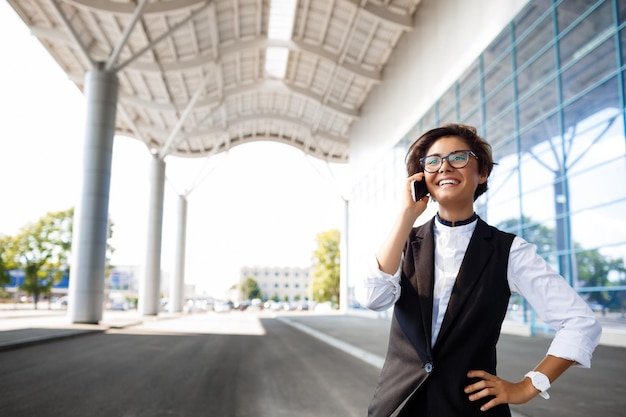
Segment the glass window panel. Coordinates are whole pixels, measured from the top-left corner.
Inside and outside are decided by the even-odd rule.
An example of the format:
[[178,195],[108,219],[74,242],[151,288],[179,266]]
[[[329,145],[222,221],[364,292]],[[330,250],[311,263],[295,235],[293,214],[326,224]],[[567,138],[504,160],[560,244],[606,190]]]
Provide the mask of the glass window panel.
[[[595,10],[587,17],[579,22],[576,26],[561,39],[560,43],[560,54],[561,66],[565,66],[570,60],[575,59],[579,56],[596,47],[598,43],[603,41],[609,33],[613,31],[614,26],[612,18],[611,4],[607,1]],[[578,2],[563,2],[559,8],[564,7],[570,7]]]
[[549,16],[547,16],[533,31],[523,38],[517,40],[515,51],[517,60],[516,61],[517,67],[520,68],[526,65],[530,60],[534,60],[534,56],[544,47],[553,43],[554,39],[553,38],[552,24]]
[[616,58],[613,38],[609,38],[598,47],[562,73],[563,96],[563,101],[566,102],[583,90],[616,70]]
[[513,71],[511,56],[510,54],[507,54],[504,59],[500,61],[486,73],[484,79],[485,91],[485,95],[488,96],[494,92],[503,83],[508,80],[512,77]]
[[[561,33],[565,30],[577,19],[589,9],[595,2],[584,0],[569,0],[560,4],[556,11],[557,15],[559,33]],[[610,4],[610,1],[606,2]]]
[[[598,181],[598,178],[625,178],[626,172],[626,168],[623,154],[619,157],[614,157],[612,153],[599,155],[602,149],[606,150],[606,146],[602,146],[595,150],[593,148],[589,153],[596,165],[592,168],[585,171],[579,171],[576,173],[570,173],[569,180],[570,211],[591,210],[593,213],[597,207],[607,205],[619,200],[625,200],[626,194],[626,187],[615,187],[615,181]],[[589,198],[592,191],[594,198]],[[619,138],[622,142],[624,138]],[[598,159],[603,157],[607,159]]]
[[543,223],[536,222],[530,216],[523,216],[523,223],[521,226],[521,236],[529,242],[536,245],[538,254],[548,261],[552,265],[557,269],[556,257],[554,254],[554,222],[553,220]]
[[521,166],[522,189],[523,199],[522,203],[524,215],[531,219],[531,221],[544,223],[554,219],[555,215],[554,202],[554,174],[536,160],[528,155],[524,155]]
[[[618,200],[626,200],[626,187],[615,187],[616,180],[598,181],[598,178],[626,178],[626,142],[621,112],[616,109],[606,109],[581,122],[577,127],[576,136],[572,142],[568,144],[568,161],[570,185],[570,199],[572,211],[578,211],[588,209],[595,206],[607,205]],[[589,199],[589,190],[593,190],[594,199]]]
[[[488,140],[492,146],[493,152],[493,157],[498,166],[503,165],[513,165],[517,168],[517,154],[518,154],[517,150],[518,148],[516,139],[514,137],[502,138],[495,140],[489,136]],[[512,160],[511,157],[515,157]]]
[[522,10],[514,20],[516,40],[518,39],[527,31],[531,28],[531,27],[551,6],[550,1],[540,0],[536,1],[532,1],[524,10]]
[[529,127],[521,124],[521,141],[520,139],[521,150],[524,152],[530,151],[534,146],[547,140],[554,136],[559,134],[559,131],[556,114],[551,117],[537,123]]
[[486,107],[486,113],[487,123],[491,123],[492,119],[495,118],[499,114],[505,111],[513,104],[514,100],[514,94],[513,83],[509,83],[504,85],[500,90],[495,92],[485,103]]
[[554,111],[558,103],[557,88],[557,84],[555,80],[553,80],[519,103],[518,109],[520,128],[523,128],[532,124],[536,123],[537,120]]
[[[626,153],[623,134],[624,130],[622,112],[616,108],[606,108],[579,122],[574,128],[566,130],[566,143],[568,167],[569,175],[576,175],[580,173],[584,175],[595,171],[604,165],[616,159],[623,158]],[[614,176],[626,178],[626,175],[616,174],[622,172],[621,167]],[[605,181],[607,186],[614,187],[611,181]],[[626,197],[626,187],[620,187],[623,191]],[[614,193],[602,193],[603,197]]]
[[488,119],[488,122],[486,126],[486,138],[493,144],[509,139],[515,136],[514,111],[510,111],[494,119]]
[[[517,165],[517,154],[506,151],[503,155],[501,151],[494,147],[494,158],[498,163],[494,168],[488,180],[488,198],[487,211],[490,224],[498,224],[511,221],[518,222],[520,215],[520,199],[519,181]],[[515,148],[514,141],[511,141],[503,147],[507,149]]]
[[620,31],[621,56],[621,60],[622,62],[626,62],[626,27]]
[[620,108],[619,93],[617,78],[613,77],[601,85],[586,94],[582,97],[566,107],[564,111],[564,125],[566,130],[573,128],[582,120],[587,118],[596,113],[606,108]]
[[497,38],[493,41],[491,43],[482,54],[484,69],[489,70],[493,67],[501,65],[505,61],[510,61],[511,35],[510,30],[510,26],[507,26]]
[[618,5],[618,12],[619,20],[620,24],[626,21],[626,1],[622,0],[619,0]]
[[461,96],[465,94],[467,90],[474,90],[479,83],[480,70],[479,59],[476,59],[470,66],[463,74],[459,79],[459,93]]
[[609,246],[616,245],[624,245],[626,242],[626,222],[623,215],[626,210],[626,202],[622,201],[617,201],[612,204],[594,207],[593,210],[587,210],[576,213],[571,218],[571,232],[573,241],[584,248],[606,248],[606,252],[615,257],[623,257],[625,252],[619,253],[611,251]]
[[441,97],[438,102],[440,115],[442,115],[442,120],[446,120],[443,116],[451,113],[452,111],[453,115],[455,110],[456,96],[456,88],[457,84],[455,82]]
[[462,118],[461,118],[460,122],[464,124],[476,127],[479,132],[480,135],[484,129],[483,129],[482,125],[482,121],[480,112],[479,112],[477,108],[473,113],[469,114]]
[[481,85],[477,84],[470,90],[465,93],[465,95],[460,98],[459,105],[459,111],[461,119],[467,118],[469,114],[474,112],[480,107],[481,101],[481,97],[480,86]]
[[554,218],[554,211],[552,201],[554,201],[554,188],[553,184],[558,176],[560,161],[555,151],[557,147],[555,143],[559,134],[557,115],[553,115],[550,118],[543,120],[530,128],[523,130],[520,137],[521,159],[522,191],[524,198],[524,210],[530,216],[539,220]]
[[624,293],[617,288],[602,292],[594,291],[590,292],[584,291],[582,287],[611,286],[626,285],[626,274],[623,269],[626,262],[624,255],[626,252],[626,244],[622,244],[595,248],[590,248],[576,252],[576,259],[578,267],[578,281],[575,285],[593,308],[595,304],[594,311],[599,311],[598,307],[602,308],[602,315],[606,313],[604,306],[610,309],[623,311],[624,305],[623,297]]
[[520,99],[521,99],[532,90],[539,87],[544,83],[546,79],[554,77],[556,69],[556,61],[553,47],[551,47],[531,62],[528,62],[520,71],[517,77],[518,81],[518,90]]
[[448,123],[454,123],[458,121],[459,119],[456,113],[456,109],[453,107],[449,107],[446,111],[440,112],[439,123],[440,125]]

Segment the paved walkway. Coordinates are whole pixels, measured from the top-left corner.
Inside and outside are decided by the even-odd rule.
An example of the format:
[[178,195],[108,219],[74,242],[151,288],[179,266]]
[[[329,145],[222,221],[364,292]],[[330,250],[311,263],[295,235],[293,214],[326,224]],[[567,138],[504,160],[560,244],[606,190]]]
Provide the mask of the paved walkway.
[[[0,353],[5,350],[18,349],[29,345],[44,343],[63,338],[76,337],[92,333],[133,326],[152,320],[161,320],[183,318],[187,314],[177,313],[163,313],[156,317],[147,317],[139,315],[136,311],[105,311],[101,322],[96,325],[70,323],[65,310],[44,308],[36,310],[17,305],[0,305]],[[376,367],[381,368],[386,352],[390,317],[384,314],[362,311],[353,311],[349,314],[332,313],[328,314],[303,313],[299,312],[274,314],[270,312],[257,313],[263,315],[270,315],[296,328],[354,356]],[[601,345],[616,347],[626,347],[626,319],[617,314],[600,318],[604,329]],[[596,379],[600,370],[600,381],[594,382],[610,386],[615,377],[612,373],[626,371],[626,360],[626,350],[618,349],[612,351],[611,363],[607,367],[598,369],[594,364]],[[514,335],[523,335],[528,331],[525,327],[515,323],[506,323],[502,332]],[[570,391],[571,387],[566,387],[568,374],[558,381],[564,392]],[[529,362],[527,358],[520,358],[519,369],[525,369]],[[516,345],[511,348],[517,356],[525,349]],[[599,393],[589,393],[590,400],[598,400]],[[514,417],[525,417],[517,411],[513,410]],[[551,400],[550,407],[556,406],[557,400]],[[537,338],[528,338],[533,343],[537,345]],[[614,396],[610,395],[603,402],[611,401]],[[573,386],[580,385],[579,381],[572,381]],[[517,338],[515,344],[527,338]],[[543,353],[533,352],[534,357],[539,356]],[[522,406],[521,410],[530,410],[530,407]],[[544,406],[543,402],[536,402],[537,406]],[[540,347],[539,352],[545,352],[544,348]],[[538,343],[548,343],[547,339]],[[230,314],[243,314],[238,311]],[[556,415],[550,412],[544,415]],[[614,400],[621,402],[621,397]],[[515,368],[516,373],[522,372]]]

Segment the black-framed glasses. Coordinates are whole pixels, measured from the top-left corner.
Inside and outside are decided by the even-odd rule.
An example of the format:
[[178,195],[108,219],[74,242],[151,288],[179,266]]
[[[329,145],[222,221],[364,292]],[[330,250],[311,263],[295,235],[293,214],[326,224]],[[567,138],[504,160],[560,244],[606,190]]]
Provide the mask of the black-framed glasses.
[[444,160],[447,160],[449,165],[453,168],[458,169],[463,168],[468,165],[471,155],[478,160],[478,158],[474,152],[470,150],[456,150],[445,156],[436,155],[431,155],[424,157],[419,160],[422,167],[426,172],[433,173],[437,172],[442,165]]

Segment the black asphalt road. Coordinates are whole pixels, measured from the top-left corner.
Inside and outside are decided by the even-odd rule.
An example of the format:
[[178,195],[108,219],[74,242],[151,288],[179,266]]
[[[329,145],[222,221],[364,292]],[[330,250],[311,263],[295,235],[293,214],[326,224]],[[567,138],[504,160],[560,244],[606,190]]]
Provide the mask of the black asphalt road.
[[[236,312],[225,314],[201,314],[149,321],[142,325],[0,352],[0,417],[87,417],[92,416],[121,417],[262,416],[283,417],[364,416],[380,370],[289,325],[285,321],[295,322],[379,356],[385,354],[389,321],[338,315],[294,315],[281,318]],[[626,417],[626,348],[599,346],[595,351],[592,369],[571,369],[559,379],[551,390],[552,398],[546,401],[538,397],[523,406],[512,406],[513,411],[526,417]],[[547,338],[502,335],[498,350],[500,376],[516,381],[543,357],[550,342]]]
[[[119,416],[127,417],[286,416],[364,416],[378,373],[376,368],[340,351],[273,318],[260,318],[265,335],[243,334],[250,323],[227,319],[240,313],[226,315],[197,315],[169,321],[163,330],[163,324],[85,336],[0,353],[0,416],[74,417]],[[221,324],[216,327],[210,320],[219,320]]]
[[[551,398],[546,400],[538,396],[525,405],[510,408],[528,417],[626,417],[626,348],[619,347],[599,346],[595,350],[591,369],[572,367],[555,382],[550,390]],[[539,337],[525,337],[502,335],[498,347],[498,368],[501,377],[514,382],[527,372],[529,366],[533,366],[540,361],[548,350],[550,339]]]
[[[556,381],[550,392],[552,397],[546,400],[538,396],[526,404],[510,406],[512,411],[525,417],[626,417],[626,348],[599,345],[595,350],[591,369],[571,368]],[[348,342],[359,341],[356,345],[368,346],[368,350],[377,355],[385,356],[389,322],[385,320],[367,319],[346,315],[345,316],[295,317],[290,319],[338,339]],[[548,350],[551,339],[544,337],[525,337],[502,334],[498,346],[498,370],[501,377],[510,381],[517,381],[541,360]]]

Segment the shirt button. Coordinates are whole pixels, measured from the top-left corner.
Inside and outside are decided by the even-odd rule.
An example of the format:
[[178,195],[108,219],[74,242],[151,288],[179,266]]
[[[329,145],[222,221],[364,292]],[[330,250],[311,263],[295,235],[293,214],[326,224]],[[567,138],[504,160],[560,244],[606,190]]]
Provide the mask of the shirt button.
[[431,373],[433,369],[433,365],[431,363],[427,363],[424,365],[424,369],[427,373]]

